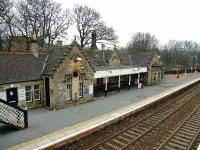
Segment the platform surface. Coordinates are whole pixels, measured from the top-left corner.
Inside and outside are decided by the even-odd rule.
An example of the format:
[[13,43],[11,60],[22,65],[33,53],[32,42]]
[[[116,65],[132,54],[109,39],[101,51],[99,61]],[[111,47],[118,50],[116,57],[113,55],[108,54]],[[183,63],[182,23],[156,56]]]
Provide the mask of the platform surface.
[[12,130],[6,126],[0,124],[0,149],[4,149],[8,148],[13,149],[19,149],[24,150],[28,149],[41,148],[46,145],[58,142],[64,139],[68,138],[86,130],[93,128],[98,125],[113,119],[121,115],[137,109],[176,90],[200,79],[200,73],[192,74],[188,74],[186,79],[183,74],[179,79],[174,78],[174,76],[170,76],[166,77],[162,80],[161,84],[153,86],[147,86],[142,89],[134,89],[123,91],[122,90],[119,94],[115,94],[107,97],[100,98],[94,101],[90,102],[77,106],[68,107],[54,111],[50,111],[43,108],[36,109],[29,111],[29,128],[24,130]]

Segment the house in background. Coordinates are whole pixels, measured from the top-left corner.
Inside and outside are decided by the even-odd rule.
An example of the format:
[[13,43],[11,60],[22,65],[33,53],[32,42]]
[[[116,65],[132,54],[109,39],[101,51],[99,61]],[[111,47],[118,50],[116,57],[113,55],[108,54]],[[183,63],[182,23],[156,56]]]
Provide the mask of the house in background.
[[33,35],[33,39],[30,45],[30,52],[23,53],[9,52],[4,52],[0,53],[0,98],[13,104],[22,107],[27,107],[32,108],[42,106],[52,109],[62,108],[62,107],[79,104],[92,100],[95,96],[99,96],[101,94],[106,95],[114,90],[119,91],[124,88],[131,88],[141,82],[147,85],[158,84],[161,79],[161,63],[158,57],[155,53],[133,53],[131,54],[123,51],[109,50],[97,50],[95,41],[90,49],[81,49],[77,43],[74,40],[71,45],[65,46],[64,47],[60,41],[57,45],[47,49],[39,49],[37,43],[36,39]]

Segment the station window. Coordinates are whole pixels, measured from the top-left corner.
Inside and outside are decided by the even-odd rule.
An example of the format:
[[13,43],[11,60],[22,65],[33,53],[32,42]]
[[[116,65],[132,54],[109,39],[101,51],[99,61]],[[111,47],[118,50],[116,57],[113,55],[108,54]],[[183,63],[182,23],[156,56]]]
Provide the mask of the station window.
[[39,85],[34,85],[34,100],[40,100],[40,92]]
[[68,83],[67,85],[67,89],[66,93],[67,91],[66,95],[66,99],[69,100],[71,99],[71,84]]
[[80,75],[79,82],[79,97],[83,97],[83,85],[84,75]]
[[40,93],[39,84],[31,86],[27,86],[25,87],[26,99],[27,102],[30,102],[34,100],[40,100]]
[[26,97],[26,101],[28,102],[32,101],[32,91],[31,86],[26,86],[25,89],[26,93],[25,91],[26,95],[25,93]]
[[71,100],[72,90],[72,85],[71,84],[72,80],[71,75],[67,75],[66,78],[67,85],[66,86],[67,90],[66,91],[66,98],[67,100]]
[[67,75],[66,78],[67,83],[71,82],[71,76],[69,75]]

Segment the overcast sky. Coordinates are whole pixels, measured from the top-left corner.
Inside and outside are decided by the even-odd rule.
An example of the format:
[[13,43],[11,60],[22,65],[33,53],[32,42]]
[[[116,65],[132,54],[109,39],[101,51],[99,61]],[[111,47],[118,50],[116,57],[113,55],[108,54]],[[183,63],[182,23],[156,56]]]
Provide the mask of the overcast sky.
[[[130,40],[133,33],[138,32],[148,32],[155,35],[159,40],[163,44],[167,43],[169,39],[176,40],[192,40],[200,43],[200,0],[55,0],[63,5],[61,7],[72,9],[75,4],[81,4],[86,5],[96,10],[100,13],[103,20],[109,26],[111,26],[115,29],[116,33],[119,37],[119,46],[125,46]],[[68,33],[70,36],[68,41],[72,40],[73,32],[69,30]]]

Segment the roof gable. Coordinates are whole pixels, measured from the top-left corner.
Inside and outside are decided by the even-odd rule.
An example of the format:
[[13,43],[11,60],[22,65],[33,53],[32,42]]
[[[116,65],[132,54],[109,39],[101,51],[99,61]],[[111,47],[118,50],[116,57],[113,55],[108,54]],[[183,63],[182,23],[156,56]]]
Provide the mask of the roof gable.
[[60,62],[62,58],[63,60],[64,55],[71,49],[68,47],[54,47],[56,48],[52,48],[48,50],[48,54],[46,56],[46,62],[44,70],[42,74],[44,75],[48,75],[52,74],[52,70],[53,72],[55,68]]

